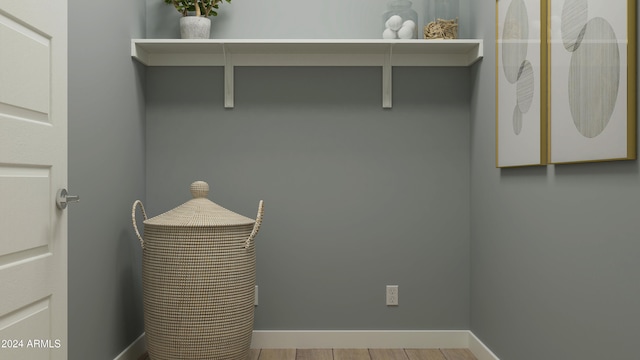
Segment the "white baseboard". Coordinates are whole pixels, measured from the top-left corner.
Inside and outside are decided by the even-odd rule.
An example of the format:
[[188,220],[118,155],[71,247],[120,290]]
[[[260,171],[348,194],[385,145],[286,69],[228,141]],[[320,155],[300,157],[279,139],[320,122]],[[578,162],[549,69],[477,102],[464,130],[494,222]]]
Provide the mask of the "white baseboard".
[[146,340],[145,333],[142,333],[139,337],[124,350],[113,360],[138,360],[146,351]]
[[[475,355],[478,360],[499,360],[470,330],[445,330],[441,331],[433,330],[374,330],[352,331],[315,330],[305,331],[296,330],[288,331],[255,330],[253,334],[251,348],[258,348],[392,348],[467,348]],[[147,350],[144,332],[140,337],[119,355],[115,360],[136,360]]]
[[469,344],[468,348],[475,356],[479,360],[499,360],[499,358],[483,343],[469,330]]

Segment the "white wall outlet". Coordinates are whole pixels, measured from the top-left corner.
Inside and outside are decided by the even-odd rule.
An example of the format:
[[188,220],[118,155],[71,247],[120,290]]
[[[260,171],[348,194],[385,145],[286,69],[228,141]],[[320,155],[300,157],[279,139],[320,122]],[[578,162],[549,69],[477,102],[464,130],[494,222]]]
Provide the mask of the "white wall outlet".
[[386,305],[391,306],[395,306],[399,305],[398,296],[398,285],[387,285],[386,288]]
[[254,298],[254,306],[258,306],[258,285],[255,285]]

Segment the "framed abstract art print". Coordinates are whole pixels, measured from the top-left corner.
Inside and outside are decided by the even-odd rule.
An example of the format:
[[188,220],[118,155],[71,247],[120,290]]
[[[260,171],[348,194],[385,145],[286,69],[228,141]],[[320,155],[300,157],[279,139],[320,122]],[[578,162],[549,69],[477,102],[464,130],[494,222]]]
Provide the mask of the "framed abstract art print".
[[547,145],[546,92],[547,82],[546,69],[547,51],[546,0],[496,0],[496,7],[496,167],[505,167],[543,165],[547,163]]
[[549,26],[549,147],[550,163],[566,163],[636,159],[636,0],[549,0]]

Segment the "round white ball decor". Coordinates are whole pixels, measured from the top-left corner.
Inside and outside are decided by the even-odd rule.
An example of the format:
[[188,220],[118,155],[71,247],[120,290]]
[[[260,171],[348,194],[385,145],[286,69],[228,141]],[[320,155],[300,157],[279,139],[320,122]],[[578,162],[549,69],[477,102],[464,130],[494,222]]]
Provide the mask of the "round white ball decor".
[[403,19],[398,15],[393,15],[387,20],[385,24],[387,28],[393,30],[393,31],[397,31],[401,28],[403,23]]
[[415,29],[416,27],[416,23],[414,21],[410,20],[406,20],[402,25],[402,27],[411,27]]
[[400,39],[412,39],[414,36],[415,32],[415,28],[410,26],[404,26],[402,27],[401,27],[397,34]]
[[397,32],[390,29],[390,28],[386,28],[388,29],[385,29],[382,35],[383,39],[395,39],[399,36],[397,36]]

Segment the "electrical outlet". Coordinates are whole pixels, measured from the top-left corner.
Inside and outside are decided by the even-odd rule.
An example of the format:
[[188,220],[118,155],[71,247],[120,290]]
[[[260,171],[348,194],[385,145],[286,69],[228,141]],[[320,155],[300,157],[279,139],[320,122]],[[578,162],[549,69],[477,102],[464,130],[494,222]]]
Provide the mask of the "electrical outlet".
[[391,306],[395,306],[399,305],[398,296],[398,285],[387,285],[386,288],[386,305]]
[[258,285],[255,285],[254,298],[254,306],[258,306]]

